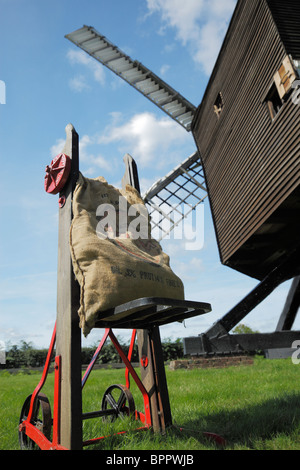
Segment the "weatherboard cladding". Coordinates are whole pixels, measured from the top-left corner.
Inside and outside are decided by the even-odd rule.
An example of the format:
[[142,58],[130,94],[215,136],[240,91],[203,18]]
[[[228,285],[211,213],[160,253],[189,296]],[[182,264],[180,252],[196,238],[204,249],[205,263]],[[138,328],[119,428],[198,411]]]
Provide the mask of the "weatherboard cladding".
[[268,4],[271,11],[281,38],[285,46],[287,53],[292,55],[296,59],[300,59],[300,10],[299,1],[281,0],[268,0]]
[[[288,53],[299,51],[300,0],[240,0],[237,5],[221,50],[202,101],[196,112],[192,125],[192,131],[202,159],[219,248],[222,262],[256,278],[262,278],[266,273],[259,265],[266,263],[265,269],[272,268],[271,263],[263,259],[264,254],[260,252],[261,259],[255,259],[255,251],[253,255],[253,259],[243,264],[238,255],[245,244],[262,226],[272,214],[300,186],[300,146],[299,139],[300,105],[293,104],[291,92],[273,121],[265,100],[274,82],[274,75],[279,69]],[[222,102],[223,107],[218,118],[213,108],[218,97],[218,105]],[[277,251],[287,247],[276,246]],[[271,257],[275,263],[277,257]],[[279,25],[274,21],[279,18]],[[289,240],[285,238],[287,245]]]

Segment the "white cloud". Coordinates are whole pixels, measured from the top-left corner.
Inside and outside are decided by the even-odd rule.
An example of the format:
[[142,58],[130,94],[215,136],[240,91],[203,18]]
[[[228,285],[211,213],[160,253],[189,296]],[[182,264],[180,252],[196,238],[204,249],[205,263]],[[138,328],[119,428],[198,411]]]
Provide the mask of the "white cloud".
[[[111,162],[108,162],[106,158],[99,152],[98,136],[92,136],[84,135],[79,139],[79,144],[80,162],[84,164],[85,167],[84,172],[87,176],[92,174],[99,169],[110,171],[112,170]],[[65,143],[65,139],[59,138],[53,146],[51,146],[50,153],[52,159],[61,152],[64,147]]]
[[62,139],[57,139],[56,143],[55,144],[51,146],[50,151],[51,157],[52,159],[60,153],[61,153],[63,148],[65,144],[65,140],[61,138]]
[[[92,176],[100,169],[111,172],[119,159],[128,152],[135,159],[139,167],[155,168],[160,175],[164,166],[169,165],[170,169],[177,165],[194,151],[194,143],[192,136],[171,119],[164,116],[160,118],[154,114],[147,112],[133,115],[130,119],[126,120],[123,114],[119,112],[111,112],[110,116],[111,120],[106,128],[92,135],[85,134],[81,136],[79,141],[80,161],[83,167],[84,174]],[[66,141],[60,137],[51,148],[52,159],[61,152]],[[116,155],[121,154],[120,157],[113,157],[112,150],[116,146]],[[108,151],[106,145],[110,146]],[[142,188],[145,189],[145,183]]]
[[83,75],[79,75],[69,80],[69,84],[71,89],[76,92],[81,92],[90,88],[86,82],[86,80],[84,76]]
[[184,46],[188,46],[191,53],[196,63],[200,64],[206,74],[210,74],[220,49],[221,44],[226,32],[230,18],[233,12],[237,0],[186,0],[183,2],[180,0],[147,0],[147,5],[150,13],[160,13],[164,29],[170,27],[176,29],[177,38]]
[[[81,65],[85,67],[88,71],[92,73],[93,78],[98,84],[105,85],[105,72],[103,66],[90,56],[82,50],[78,50],[70,49],[67,53],[67,58],[71,64],[76,65]],[[76,91],[79,92],[89,88],[88,84],[86,82],[86,77],[82,74],[76,76],[72,79],[69,82],[71,88]]]
[[162,66],[160,70],[160,72],[161,76],[165,76],[168,71],[169,71],[170,67],[170,66],[166,64]]
[[149,178],[143,175],[139,175],[139,181],[141,193],[143,195],[161,176],[160,172],[159,171],[159,175],[157,175],[149,177]]
[[[172,145],[186,144],[190,141],[190,137],[183,128],[181,129],[176,122],[167,117],[158,118],[152,113],[147,112],[134,115],[129,121],[120,124],[120,114],[113,117],[114,122],[109,126],[99,138],[98,142],[102,144],[120,143],[123,152],[130,153],[136,160],[138,164],[145,167],[154,165],[160,166],[167,157],[171,161],[173,155],[169,153]],[[181,155],[180,160],[186,157]]]
[[197,21],[199,21],[203,12],[204,0],[185,0],[183,3],[182,0],[147,0],[148,8],[150,13],[157,11],[161,13],[162,19],[166,26],[176,28],[178,37],[181,40],[185,43],[198,35],[198,28]]
[[80,158],[81,162],[90,166],[85,170],[85,174],[88,175],[94,173],[96,167],[107,171],[111,171],[111,165],[104,156],[103,156],[98,152],[98,148],[96,148],[97,151],[95,156],[90,147],[95,146],[97,147],[97,137],[93,136],[83,135],[79,142],[79,146]]

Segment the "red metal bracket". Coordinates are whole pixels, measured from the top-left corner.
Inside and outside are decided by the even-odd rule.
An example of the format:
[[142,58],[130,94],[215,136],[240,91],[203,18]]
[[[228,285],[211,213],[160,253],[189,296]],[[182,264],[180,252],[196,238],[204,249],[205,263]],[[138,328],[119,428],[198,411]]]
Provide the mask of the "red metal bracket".
[[[131,363],[133,352],[136,336],[136,329],[134,329],[132,333],[132,335],[129,349],[128,354],[128,359]],[[130,386],[130,376],[129,369],[126,366],[125,374],[126,386],[129,390]]]
[[129,379],[129,375],[130,373],[142,394],[144,403],[145,414],[140,412],[136,412],[136,419],[139,419],[143,422],[149,427],[152,425],[152,421],[150,407],[150,403],[149,396],[145,388],[137,374],[132,366],[131,361],[136,334],[136,330],[133,330],[129,352],[127,357],[112,331],[111,328],[106,328],[102,339],[82,379],[82,386],[83,388],[102,349],[108,337],[110,338],[113,344],[126,367],[125,375],[126,379],[126,386],[128,389],[130,384]]
[[32,419],[33,412],[36,398],[39,393],[44,385],[45,382],[47,377],[50,365],[51,359],[53,354],[56,337],[56,324],[55,324],[52,336],[50,345],[46,359],[45,365],[43,371],[42,377],[39,383],[35,389],[32,395],[29,412],[27,417],[27,421],[30,422]]
[[[45,383],[49,370],[50,364],[54,349],[56,337],[56,323],[55,325],[44,368],[41,379],[34,391],[31,397],[29,411],[26,419],[19,425],[19,431],[24,433],[33,441],[34,441],[41,450],[69,450],[60,445],[60,420],[61,398],[61,356],[55,356],[54,375],[54,393],[53,426],[52,442],[32,423],[36,400]],[[82,379],[82,388],[83,388],[103,347],[108,337],[110,338],[118,353],[126,367],[126,385],[129,389],[129,375],[131,375],[143,396],[145,413],[135,411],[135,419],[140,421],[145,425],[136,430],[145,430],[152,426],[152,422],[149,396],[143,384],[133,368],[131,362],[136,334],[136,330],[133,330],[131,342],[127,358],[111,329],[107,328],[101,341]],[[83,442],[83,446],[96,443],[96,442],[105,438],[105,436]],[[124,431],[116,434],[123,434],[128,431]]]
[[54,385],[54,394],[53,427],[53,446],[57,447],[60,443],[60,420],[61,398],[61,356],[55,356]]
[[96,362],[103,347],[109,334],[109,329],[107,328],[99,345],[95,352],[93,357],[82,379],[82,388],[83,388],[92,370],[95,363]]
[[27,419],[22,422],[19,427],[19,431],[25,433],[30,439],[34,441],[41,450],[69,450],[60,445],[60,407],[61,399],[60,394],[61,372],[61,357],[56,355],[55,360],[54,392],[54,405],[53,428],[53,435],[52,442],[48,440],[44,434],[31,422],[36,399],[46,380],[49,369],[50,363],[54,348],[56,335],[56,325],[55,325],[43,372],[42,377],[38,385],[35,389],[32,395]]
[[145,355],[144,354],[141,358],[141,363],[142,367],[146,368],[148,365],[148,357]]
[[145,412],[145,424],[151,427],[152,423],[149,395],[140,379],[136,373],[130,362],[124,353],[121,347],[113,333],[111,329],[109,331],[109,336],[117,351],[126,366],[143,396]]

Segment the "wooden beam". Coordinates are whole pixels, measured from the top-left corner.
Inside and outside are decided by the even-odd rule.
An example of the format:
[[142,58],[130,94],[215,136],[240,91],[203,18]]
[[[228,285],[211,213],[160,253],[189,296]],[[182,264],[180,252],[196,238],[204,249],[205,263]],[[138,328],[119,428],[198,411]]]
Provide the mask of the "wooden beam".
[[140,187],[138,173],[137,166],[135,160],[128,154],[126,154],[123,159],[123,160],[125,164],[125,173],[122,179],[122,185],[123,189],[126,189],[126,184],[128,184],[135,188],[139,193],[140,191]]
[[298,310],[300,306],[300,276],[298,276],[293,279],[284,307],[277,326],[275,331],[291,330],[295,320]]
[[156,384],[157,399],[159,411],[160,425],[160,431],[164,432],[167,427],[172,425],[172,418],[167,384],[161,340],[160,335],[159,327],[155,327],[150,330],[150,335],[152,355],[153,367],[154,376]]
[[282,331],[280,332],[252,334],[235,334],[231,335],[227,334],[219,337],[211,338],[207,341],[205,334],[194,337],[184,338],[184,355],[203,355],[215,353],[216,354],[226,354],[246,352],[254,352],[259,350],[263,350],[281,348],[291,348],[294,341],[299,340],[300,331]]
[[[166,427],[172,424],[171,412],[167,384],[165,373],[162,348],[159,330],[159,326],[147,329],[137,329],[137,339],[140,365],[141,377],[142,382],[149,395],[150,401],[152,425],[154,432],[160,432],[164,431]],[[124,158],[124,162],[126,167],[125,174],[122,180],[123,189],[128,183],[140,191],[137,166],[133,158],[127,154]]]
[[59,197],[65,197],[65,204],[59,208],[58,264],[57,289],[57,321],[56,354],[61,356],[61,392],[60,415],[60,443],[65,447],[71,450],[78,450],[82,448],[82,400],[81,377],[81,333],[78,314],[80,289],[74,277],[69,245],[69,235],[72,218],[72,196],[78,176],[79,166],[78,135],[70,123],[66,128],[66,142],[62,152],[69,156],[72,161],[71,174]]
[[167,384],[164,366],[163,354],[159,330],[160,328],[156,327],[148,330],[137,330],[137,338],[140,364],[141,380],[149,395],[151,410],[152,425],[154,432],[164,432],[166,428],[172,424],[172,419]]
[[285,256],[281,263],[276,267],[243,299],[207,331],[205,335],[209,338],[213,338],[216,334],[219,335],[220,331],[228,332],[233,328],[256,307],[264,300],[282,283],[287,280],[299,275],[300,267],[300,243],[298,246]]
[[150,335],[148,330],[137,330],[137,339],[140,367],[141,379],[144,386],[149,396],[151,411],[151,417],[153,430],[156,432],[161,430],[159,415],[159,408],[156,390],[156,385],[155,381],[153,361],[152,356]]

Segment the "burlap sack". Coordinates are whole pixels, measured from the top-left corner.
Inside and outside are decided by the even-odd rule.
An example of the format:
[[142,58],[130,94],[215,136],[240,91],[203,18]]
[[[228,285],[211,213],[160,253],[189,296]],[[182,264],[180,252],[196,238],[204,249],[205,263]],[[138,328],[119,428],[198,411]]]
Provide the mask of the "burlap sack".
[[[135,299],[146,297],[159,297],[179,299],[184,299],[184,290],[182,282],[173,272],[170,267],[169,258],[163,251],[159,243],[151,238],[150,219],[144,204],[139,194],[135,189],[127,184],[126,191],[119,190],[108,184],[103,178],[89,179],[80,174],[73,196],[73,219],[70,231],[70,247],[74,273],[80,285],[81,296],[79,313],[81,326],[85,337],[94,326],[98,313]],[[138,206],[139,212],[135,211]]]

